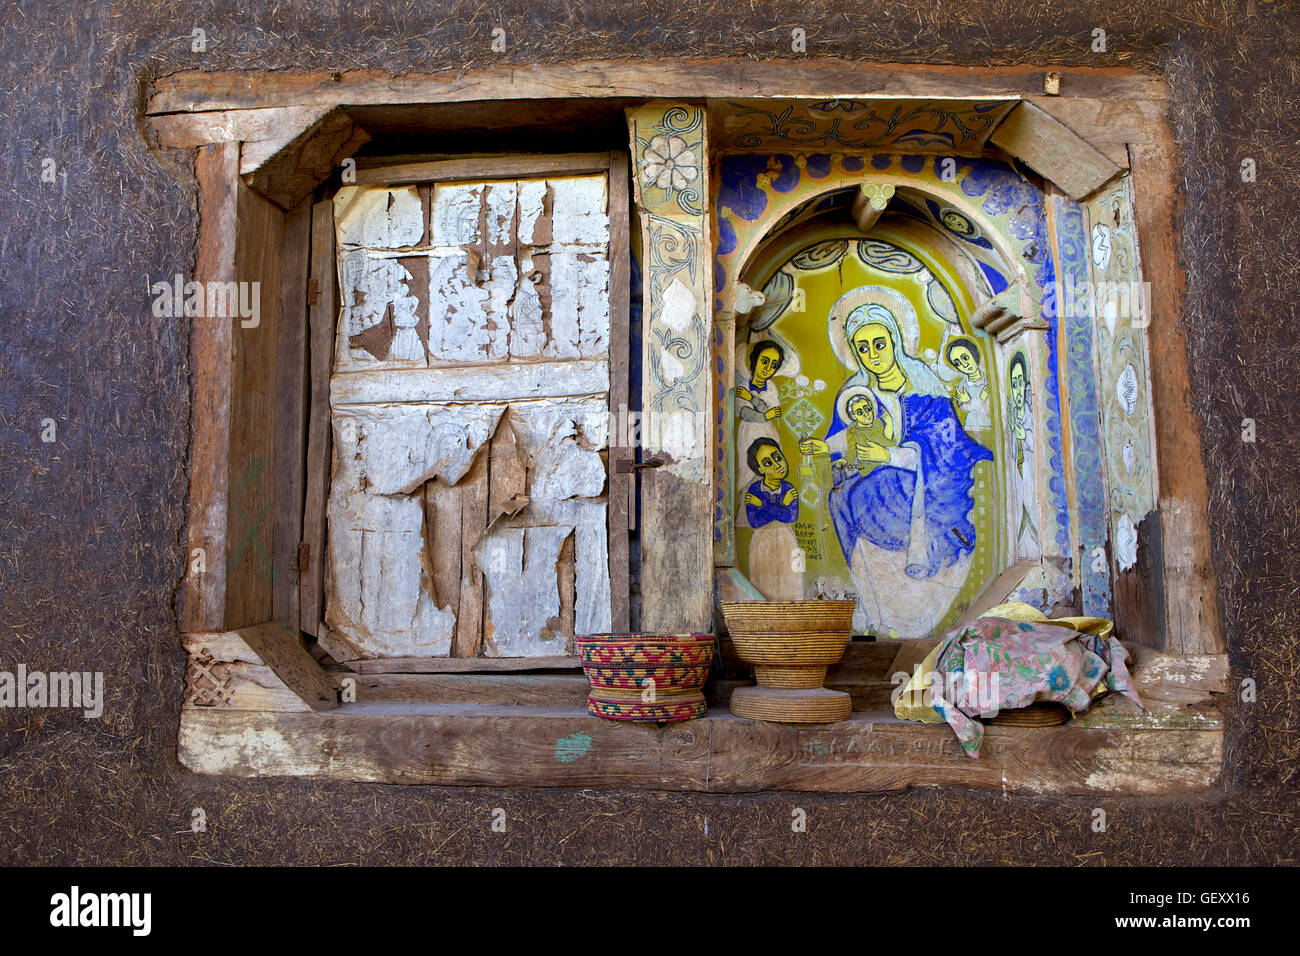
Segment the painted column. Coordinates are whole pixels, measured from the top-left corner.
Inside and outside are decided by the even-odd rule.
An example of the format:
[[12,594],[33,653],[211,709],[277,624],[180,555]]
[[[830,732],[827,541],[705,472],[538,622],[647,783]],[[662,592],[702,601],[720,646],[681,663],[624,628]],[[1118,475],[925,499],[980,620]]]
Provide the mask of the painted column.
[[661,467],[641,469],[642,631],[711,631],[713,596],[713,476],[709,458],[713,445],[710,305],[712,292],[711,245],[708,224],[708,164],[706,116],[702,107],[672,102],[655,102],[627,110],[633,166],[634,195],[642,232],[643,264],[642,417],[642,462],[659,456],[665,463]]
[[1048,212],[1061,292],[1058,296],[1059,334],[1058,344],[1064,376],[1063,421],[1069,448],[1067,468],[1074,478],[1073,541],[1084,615],[1108,618],[1112,616],[1111,578],[1108,549],[1107,490],[1101,433],[1093,322],[1087,295],[1089,245],[1082,207],[1049,186]]

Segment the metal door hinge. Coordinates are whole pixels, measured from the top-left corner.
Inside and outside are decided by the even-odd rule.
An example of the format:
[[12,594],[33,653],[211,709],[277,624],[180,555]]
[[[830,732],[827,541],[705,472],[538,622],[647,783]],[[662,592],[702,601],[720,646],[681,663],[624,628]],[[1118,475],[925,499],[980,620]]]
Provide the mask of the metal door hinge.
[[624,474],[633,473],[641,469],[658,468],[668,463],[662,456],[655,455],[638,464],[631,459],[618,460],[614,463],[615,473]]

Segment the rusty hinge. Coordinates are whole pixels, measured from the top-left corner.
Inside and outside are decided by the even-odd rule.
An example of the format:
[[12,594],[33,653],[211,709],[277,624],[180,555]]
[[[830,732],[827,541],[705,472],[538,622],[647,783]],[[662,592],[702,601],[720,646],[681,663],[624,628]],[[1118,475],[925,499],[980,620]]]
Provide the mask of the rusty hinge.
[[614,464],[615,473],[626,474],[643,469],[661,467],[667,463],[666,459],[659,455],[655,455],[638,464],[631,459],[617,460]]
[[308,542],[304,541],[299,545],[297,560],[298,570],[300,574],[304,574],[309,570],[310,564],[310,546]]
[[307,300],[309,306],[313,307],[319,305],[320,289],[320,284],[318,278],[309,278]]

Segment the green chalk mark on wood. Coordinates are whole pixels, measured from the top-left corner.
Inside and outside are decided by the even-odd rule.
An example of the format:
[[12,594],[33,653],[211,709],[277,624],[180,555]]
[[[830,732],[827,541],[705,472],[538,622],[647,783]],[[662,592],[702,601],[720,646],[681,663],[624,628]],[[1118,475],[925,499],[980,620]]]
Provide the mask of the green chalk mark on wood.
[[558,762],[569,763],[584,755],[589,749],[591,745],[591,737],[585,733],[577,732],[557,740],[555,758]]

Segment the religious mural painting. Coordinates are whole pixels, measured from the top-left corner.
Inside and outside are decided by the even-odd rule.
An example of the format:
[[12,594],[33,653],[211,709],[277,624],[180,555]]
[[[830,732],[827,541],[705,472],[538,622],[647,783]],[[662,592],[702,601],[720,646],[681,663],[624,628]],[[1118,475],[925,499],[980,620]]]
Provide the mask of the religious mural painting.
[[[994,532],[991,475],[980,464],[992,461],[990,385],[981,369],[980,349],[967,330],[931,308],[928,290],[935,278],[917,257],[880,239],[827,239],[795,252],[781,272],[806,309],[785,310],[762,329],[751,329],[741,355],[750,376],[735,388],[737,472],[746,491],[737,521],[744,556],[740,564],[760,591],[792,599],[804,597],[802,583],[822,593],[857,597],[857,630],[884,635],[924,636],[935,630],[958,602],[986,583],[971,576],[973,555],[987,551]],[[798,462],[793,483],[786,479],[788,458]]]
[[[728,156],[722,161],[718,221],[718,369],[727,405],[718,440],[718,560],[733,565],[768,599],[847,598],[856,600],[855,633],[914,639],[941,633],[961,616],[1000,572],[1020,560],[1030,569],[1015,596],[1045,608],[1069,596],[1070,513],[1065,493],[1056,343],[1055,267],[1042,191],[1002,163],[964,160],[955,177],[944,176],[939,160],[914,156]],[[971,321],[978,303],[1022,290],[1037,337],[997,337]],[[858,188],[885,196],[889,212],[864,231],[848,213]]]

